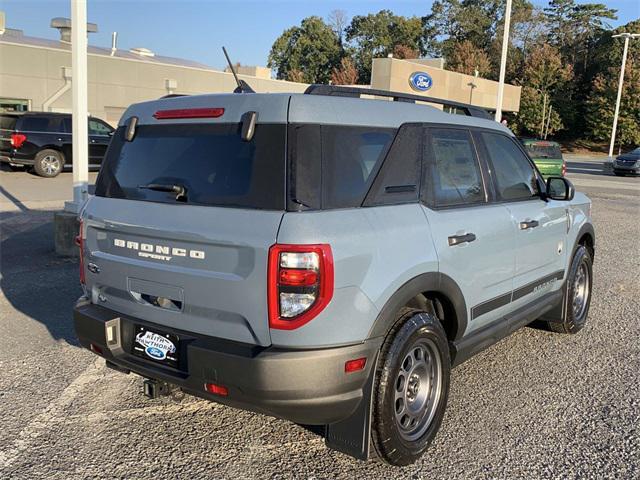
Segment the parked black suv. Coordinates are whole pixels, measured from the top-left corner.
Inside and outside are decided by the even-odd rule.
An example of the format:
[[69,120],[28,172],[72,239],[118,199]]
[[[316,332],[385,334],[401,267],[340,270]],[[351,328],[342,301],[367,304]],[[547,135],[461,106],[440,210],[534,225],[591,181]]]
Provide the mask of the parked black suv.
[[[40,112],[29,112],[24,114],[16,113],[0,113],[0,162],[8,163],[13,166],[25,166],[32,167],[37,174],[44,177],[55,177],[61,172],[65,164],[71,165],[72,159],[72,127],[71,114]],[[88,121],[89,141],[89,167],[100,166],[114,129],[105,122],[97,118],[89,117]]]

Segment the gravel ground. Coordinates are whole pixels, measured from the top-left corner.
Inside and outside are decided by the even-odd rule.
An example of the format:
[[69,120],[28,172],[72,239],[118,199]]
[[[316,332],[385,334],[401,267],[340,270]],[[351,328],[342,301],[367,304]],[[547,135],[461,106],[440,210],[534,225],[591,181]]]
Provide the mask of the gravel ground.
[[1,213],[0,374],[0,415],[2,431],[0,446],[0,477],[26,479],[127,478],[425,478],[640,478],[640,268],[639,229],[640,199],[632,190],[618,190],[606,188],[585,189],[594,201],[593,213],[598,237],[594,277],[594,293],[588,326],[576,336],[559,335],[526,327],[453,371],[449,405],[442,427],[431,449],[419,463],[399,470],[373,462],[360,462],[325,448],[322,439],[291,423],[218,405],[190,397],[172,397],[149,401],[141,395],[141,378],[107,370],[100,359],[78,347],[72,330],[71,308],[80,291],[77,285],[77,263],[52,255],[52,211],[23,209]]

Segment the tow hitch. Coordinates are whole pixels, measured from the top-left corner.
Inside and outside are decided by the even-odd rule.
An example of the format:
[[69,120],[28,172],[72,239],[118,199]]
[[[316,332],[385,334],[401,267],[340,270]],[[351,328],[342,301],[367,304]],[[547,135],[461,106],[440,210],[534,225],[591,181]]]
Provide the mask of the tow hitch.
[[166,382],[150,379],[145,378],[143,382],[143,392],[146,397],[150,399],[156,399],[161,396],[166,396],[170,395],[172,391],[178,388]]

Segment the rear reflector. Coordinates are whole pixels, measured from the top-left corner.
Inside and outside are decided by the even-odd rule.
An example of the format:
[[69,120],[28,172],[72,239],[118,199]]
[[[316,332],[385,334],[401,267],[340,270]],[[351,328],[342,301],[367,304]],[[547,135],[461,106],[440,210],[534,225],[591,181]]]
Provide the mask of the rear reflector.
[[348,373],[359,371],[363,370],[366,364],[366,357],[346,361],[345,364],[345,372]]
[[222,396],[226,396],[228,395],[228,391],[227,387],[220,385],[212,383],[205,383],[204,386],[205,391],[212,394]]
[[182,109],[162,110],[156,111],[152,116],[158,120],[171,119],[205,118],[217,118],[223,116],[225,109],[223,108],[194,108],[190,109]]
[[103,351],[102,348],[92,343],[90,345],[90,350],[100,355],[103,355]]

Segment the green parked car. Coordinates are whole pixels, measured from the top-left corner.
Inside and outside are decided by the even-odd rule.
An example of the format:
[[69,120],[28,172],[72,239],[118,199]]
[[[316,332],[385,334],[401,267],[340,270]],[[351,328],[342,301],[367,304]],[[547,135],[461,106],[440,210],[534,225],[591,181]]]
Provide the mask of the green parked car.
[[566,173],[566,164],[562,156],[560,145],[556,142],[544,140],[532,139],[520,139],[528,153],[538,168],[540,172],[544,177],[555,176],[564,176]]

